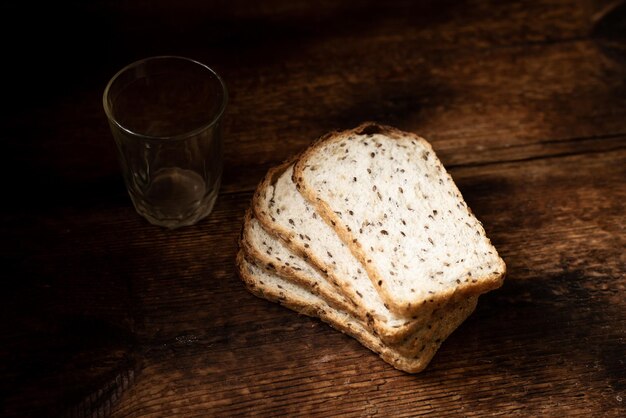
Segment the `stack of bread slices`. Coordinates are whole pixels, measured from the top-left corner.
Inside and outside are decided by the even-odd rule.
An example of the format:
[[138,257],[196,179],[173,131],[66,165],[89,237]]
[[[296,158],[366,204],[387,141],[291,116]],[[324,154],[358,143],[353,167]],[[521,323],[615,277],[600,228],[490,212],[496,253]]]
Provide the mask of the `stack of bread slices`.
[[414,134],[372,123],[365,123],[352,130],[331,133],[322,137],[296,158],[270,170],[258,186],[244,221],[237,260],[239,274],[252,293],[301,313],[319,318],[339,330],[353,337],[398,369],[412,373],[419,372],[425,368],[441,344],[475,309],[479,295],[501,286],[505,272],[505,265],[428,142]]

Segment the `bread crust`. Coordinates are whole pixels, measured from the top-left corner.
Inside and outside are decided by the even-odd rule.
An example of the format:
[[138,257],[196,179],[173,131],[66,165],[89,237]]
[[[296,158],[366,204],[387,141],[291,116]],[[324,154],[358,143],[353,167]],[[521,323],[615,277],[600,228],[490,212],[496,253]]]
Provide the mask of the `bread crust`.
[[[329,204],[320,198],[312,187],[308,184],[304,170],[311,155],[316,152],[324,145],[342,140],[352,135],[381,134],[395,139],[409,137],[421,143],[435,155],[432,145],[419,136],[413,133],[401,131],[395,128],[373,122],[366,122],[353,129],[342,131],[334,131],[322,136],[308,147],[295,162],[293,174],[293,180],[302,196],[310,203],[321,216],[323,220],[335,230],[340,238],[348,247],[367,272],[375,288],[392,311],[400,315],[413,315],[423,310],[424,306],[430,304],[437,306],[444,304],[447,300],[479,295],[498,288],[502,285],[506,272],[506,266],[503,260],[498,256],[498,267],[495,272],[481,276],[472,277],[467,283],[463,282],[459,285],[444,292],[414,300],[410,302],[396,301],[389,292],[385,278],[373,265],[367,262],[368,257],[354,234],[348,230],[336,213],[330,208]],[[481,226],[481,235],[487,239],[495,254],[497,253]],[[451,182],[452,187],[461,196],[460,192],[455,183]]]

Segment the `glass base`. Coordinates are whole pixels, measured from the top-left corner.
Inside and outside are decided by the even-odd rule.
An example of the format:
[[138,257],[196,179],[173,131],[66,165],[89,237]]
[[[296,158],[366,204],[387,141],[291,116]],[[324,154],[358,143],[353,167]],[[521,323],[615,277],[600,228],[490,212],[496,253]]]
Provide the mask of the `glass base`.
[[150,186],[142,196],[135,196],[129,192],[132,201],[137,212],[152,224],[172,229],[195,224],[210,214],[217,198],[220,185],[220,178],[208,189],[202,177],[193,171],[176,168],[165,168],[156,173],[151,182]]

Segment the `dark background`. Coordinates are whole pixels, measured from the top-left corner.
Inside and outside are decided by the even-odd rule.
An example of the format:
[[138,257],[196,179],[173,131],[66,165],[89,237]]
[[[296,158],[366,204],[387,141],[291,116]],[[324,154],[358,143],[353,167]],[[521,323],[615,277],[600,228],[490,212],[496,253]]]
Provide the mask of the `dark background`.
[[[625,209],[626,193],[626,79],[624,6],[612,1],[292,1],[180,1],[4,2],[0,8],[0,31],[2,50],[2,202],[0,209],[0,310],[0,416],[233,416],[248,414],[391,416],[443,415],[624,416],[626,401]],[[427,370],[415,377],[396,371],[358,344],[321,323],[250,296],[236,277],[234,266],[237,234],[253,189],[268,168],[301,150],[316,137],[332,129],[353,127],[370,119],[416,132],[429,139],[509,267],[505,287],[481,298],[477,311],[447,340]],[[125,191],[100,98],[108,79],[125,64],[151,55],[185,55],[208,64],[224,77],[232,96],[224,120],[225,178],[214,213],[196,226],[170,232],[151,225],[135,214]]]

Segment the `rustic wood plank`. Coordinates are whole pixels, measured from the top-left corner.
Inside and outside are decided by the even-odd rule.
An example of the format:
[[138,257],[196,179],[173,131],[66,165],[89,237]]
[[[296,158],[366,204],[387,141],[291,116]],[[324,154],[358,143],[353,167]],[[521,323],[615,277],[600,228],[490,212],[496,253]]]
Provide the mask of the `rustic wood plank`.
[[[435,143],[443,153],[448,147],[456,149],[464,144],[467,152],[456,153],[454,163],[477,162],[501,159],[501,148],[542,141],[624,134],[624,66],[609,60],[589,41],[531,47],[525,46],[496,49],[424,53],[410,44],[389,44],[381,42],[365,42],[356,62],[346,62],[344,57],[354,55],[349,46],[330,42],[317,46],[316,60],[338,63],[328,68],[323,66],[312,76],[306,73],[307,62],[293,64],[297,67],[280,71],[270,68],[260,76],[268,83],[259,86],[256,107],[260,112],[243,112],[242,118],[255,126],[260,124],[260,118],[278,114],[281,123],[267,128],[277,130],[270,133],[242,132],[239,141],[255,148],[253,155],[263,161],[278,152],[293,153],[300,149],[314,137],[337,127],[348,127],[369,119],[384,121],[422,134]],[[282,103],[276,108],[277,100],[270,100],[272,109],[260,101],[272,94],[271,90],[280,77],[286,91],[273,92]],[[262,148],[258,137],[281,137],[281,149]],[[304,77],[308,86],[306,95],[297,94]],[[306,126],[317,125],[317,131],[306,131]],[[377,58],[384,54],[390,61],[382,62]],[[294,78],[283,79],[285,71]],[[333,97],[327,97],[327,91],[333,91]]]

